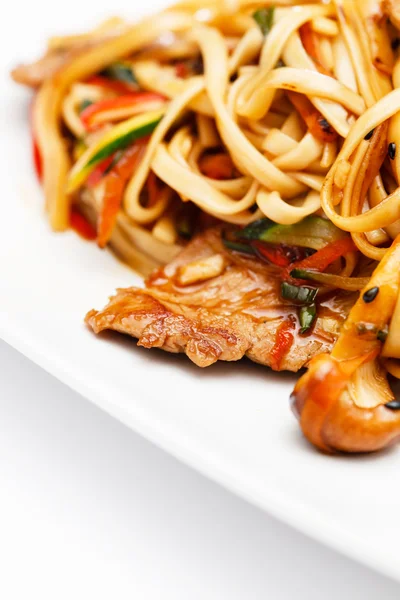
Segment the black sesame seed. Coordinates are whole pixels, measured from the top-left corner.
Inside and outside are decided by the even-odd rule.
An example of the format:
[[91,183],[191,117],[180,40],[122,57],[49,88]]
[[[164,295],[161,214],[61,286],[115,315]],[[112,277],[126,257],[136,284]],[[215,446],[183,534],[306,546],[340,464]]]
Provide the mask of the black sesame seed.
[[374,129],[372,129],[364,138],[364,140],[368,141],[369,140],[370,140],[374,133]]
[[397,37],[396,39],[395,37],[391,43],[391,46],[393,50],[397,50],[399,48],[400,44],[400,38]]
[[396,144],[394,143],[390,143],[388,146],[388,154],[390,159],[393,160],[394,160],[396,153]]
[[377,296],[379,292],[379,287],[373,287],[365,292],[363,295],[363,301],[366,303],[371,303]]
[[385,403],[385,407],[391,410],[400,410],[400,400],[395,400],[391,401],[386,404]]
[[377,334],[377,339],[382,342],[385,342],[387,338],[388,334],[387,328],[386,330],[379,330]]
[[329,132],[331,128],[329,123],[325,118],[321,118],[320,120],[319,118],[319,123],[321,127],[324,132]]

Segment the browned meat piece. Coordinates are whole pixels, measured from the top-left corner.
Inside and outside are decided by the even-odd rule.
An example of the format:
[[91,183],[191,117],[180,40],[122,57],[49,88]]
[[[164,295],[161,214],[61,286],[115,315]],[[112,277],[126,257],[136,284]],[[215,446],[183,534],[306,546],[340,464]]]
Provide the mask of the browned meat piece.
[[15,82],[34,88],[39,87],[46,80],[52,77],[62,68],[81,53],[117,35],[120,29],[115,29],[105,32],[91,38],[85,39],[83,35],[81,40],[77,35],[77,41],[73,44],[62,47],[62,46],[49,49],[41,58],[32,63],[19,65],[12,70],[11,75]]
[[65,65],[85,49],[87,48],[87,45],[76,48],[49,50],[46,54],[35,62],[30,64],[23,64],[19,65],[12,70],[11,75],[14,81],[21,84],[34,88],[39,87],[45,80],[50,78],[54,75]]
[[[158,347],[170,352],[184,352],[197,366],[206,367],[219,360],[235,361],[246,355],[252,360],[279,370],[298,371],[313,355],[330,350],[343,320],[355,299],[354,294],[341,293],[322,302],[318,308],[319,315],[312,334],[305,336],[298,335],[297,308],[281,299],[279,291],[280,282],[275,268],[259,261],[226,250],[222,244],[219,231],[213,228],[195,238],[170,264],[155,273],[147,280],[145,289],[131,288],[119,290],[102,311],[91,310],[86,317],[86,322],[97,334],[106,328],[131,335],[139,340],[139,345],[149,348]],[[209,279],[186,285],[178,284],[193,272],[193,262],[211,258],[212,267],[221,273]],[[190,272],[184,271],[186,265],[191,265]],[[281,334],[286,329],[286,336]]]
[[76,55],[76,51],[70,50],[57,49],[48,51],[45,55],[33,63],[29,64],[23,64],[19,65],[12,70],[11,75],[14,81],[21,84],[34,88],[38,87],[47,79],[53,76],[57,72]]

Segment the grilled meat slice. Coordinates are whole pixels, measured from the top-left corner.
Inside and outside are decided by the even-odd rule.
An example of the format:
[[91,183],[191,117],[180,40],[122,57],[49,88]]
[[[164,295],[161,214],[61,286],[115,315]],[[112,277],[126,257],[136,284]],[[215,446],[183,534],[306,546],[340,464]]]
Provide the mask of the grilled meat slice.
[[76,41],[65,46],[58,46],[49,48],[43,56],[33,63],[17,65],[12,71],[11,75],[14,81],[32,88],[39,88],[46,80],[51,78],[78,56],[96,46],[118,35],[122,30],[122,24],[103,31],[99,30],[98,35],[76,36]]
[[15,82],[34,88],[38,88],[47,79],[54,75],[72,58],[72,51],[67,51],[60,49],[62,50],[52,50],[48,52],[42,57],[35,62],[28,64],[20,64],[12,70],[11,75]]
[[145,289],[133,288],[119,290],[102,311],[91,310],[86,317],[86,323],[97,333],[109,328],[138,338],[140,345],[147,348],[158,347],[170,352],[185,352],[194,363],[201,367],[209,366],[218,360],[235,361],[246,355],[252,360],[279,370],[297,371],[315,355],[330,350],[337,336],[339,329],[355,299],[355,295],[342,292],[327,296],[319,303],[317,320],[311,334],[300,336],[297,314],[299,308],[280,297],[279,270],[256,259],[226,250],[222,243],[220,229],[210,229],[195,238],[170,264],[154,273],[147,280]]

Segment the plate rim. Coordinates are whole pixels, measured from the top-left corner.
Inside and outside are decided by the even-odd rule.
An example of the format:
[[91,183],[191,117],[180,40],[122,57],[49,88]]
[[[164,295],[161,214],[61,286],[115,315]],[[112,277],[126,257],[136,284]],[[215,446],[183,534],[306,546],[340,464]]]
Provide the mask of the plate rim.
[[[326,518],[317,515],[305,504],[298,506],[272,486],[267,490],[258,489],[222,466],[221,461],[212,453],[205,452],[203,447],[200,452],[187,436],[171,435],[161,420],[156,427],[152,419],[140,414],[133,403],[128,413],[108,400],[97,381],[88,382],[77,364],[64,358],[53,348],[49,351],[41,341],[34,339],[20,329],[10,314],[6,320],[0,315],[0,338],[34,363],[100,409],[178,460],[243,499],[287,525],[331,549],[400,583],[400,573],[396,564],[382,551],[378,556],[371,544],[363,544],[358,536],[350,534],[338,523],[333,524]],[[139,391],[145,397],[150,395],[140,386]]]

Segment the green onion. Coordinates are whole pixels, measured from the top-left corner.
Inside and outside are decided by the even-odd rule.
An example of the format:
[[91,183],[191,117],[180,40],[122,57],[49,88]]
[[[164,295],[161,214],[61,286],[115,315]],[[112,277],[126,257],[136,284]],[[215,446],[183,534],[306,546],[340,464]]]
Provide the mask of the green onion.
[[298,286],[291,284],[287,282],[282,282],[281,287],[281,294],[282,298],[301,304],[306,305],[312,304],[314,302],[318,292],[318,288],[312,288],[304,286]]
[[267,218],[263,218],[255,221],[246,226],[245,228],[236,232],[236,237],[247,240],[260,240],[267,230],[271,227],[275,225],[275,223]]
[[102,73],[102,74],[111,79],[123,82],[132,85],[137,85],[137,81],[131,67],[127,64],[121,62],[117,62],[108,66]]
[[88,99],[84,99],[80,104],[79,107],[79,113],[82,113],[85,109],[93,104],[93,102],[92,101]]
[[264,36],[266,36],[270,31],[272,27],[273,23],[275,7],[268,8],[262,8],[258,10],[253,13],[253,19],[255,20]]
[[317,314],[316,304],[314,303],[307,306],[302,306],[299,311],[300,333],[303,334],[307,332],[311,328],[315,321]]
[[229,240],[224,237],[223,236],[222,240],[225,247],[231,250],[246,254],[254,255],[255,254],[254,250],[251,246],[247,244]]

